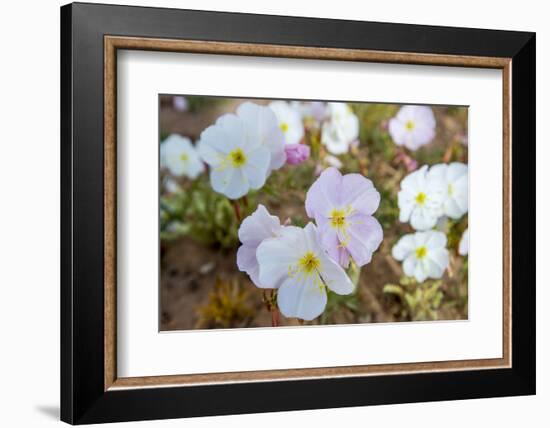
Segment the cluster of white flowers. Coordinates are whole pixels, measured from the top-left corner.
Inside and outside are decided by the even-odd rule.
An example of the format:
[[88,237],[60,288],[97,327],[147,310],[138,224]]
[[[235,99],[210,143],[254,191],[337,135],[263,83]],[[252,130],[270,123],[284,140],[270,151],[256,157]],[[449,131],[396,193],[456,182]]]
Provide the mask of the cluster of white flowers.
[[428,169],[426,165],[406,176],[401,183],[401,188],[398,194],[398,204],[400,211],[400,222],[409,222],[415,230],[425,230],[433,228],[440,217],[444,215],[457,220],[468,211],[468,168],[466,164],[456,162],[449,164],[437,164]]
[[241,104],[235,114],[224,114],[212,125],[202,132],[198,145],[198,149],[201,159],[210,166],[210,178],[213,189],[231,199],[237,199],[247,194],[251,189],[256,190],[262,187],[271,172],[283,166],[285,162],[291,165],[297,165],[305,161],[310,155],[310,148],[303,143],[305,132],[304,123],[313,124],[321,133],[321,142],[332,154],[342,154],[347,152],[351,144],[357,140],[359,133],[359,120],[348,104],[335,102],[290,102],[279,100],[271,102],[267,107],[248,102]]
[[[439,219],[446,216],[457,220],[468,212],[468,166],[462,163],[452,163],[450,164],[438,164],[431,167],[424,166],[408,175],[401,181],[401,188],[398,194],[398,204],[400,211],[400,222],[410,222],[412,227],[420,232],[403,236],[393,248],[392,252],[395,259],[403,262],[403,268],[406,275],[415,277],[417,281],[421,282],[428,278],[441,278],[448,264],[447,238],[443,232],[433,230]],[[460,254],[467,254],[467,234],[465,244],[461,244]]]
[[306,102],[294,101],[290,102],[280,101],[275,101],[269,104],[276,114],[281,128],[285,134],[287,144],[298,144],[304,135],[304,121],[311,123],[321,128],[321,142],[331,154],[338,155],[347,153],[352,143],[358,139],[359,133],[359,120],[347,103],[339,102],[331,102],[327,103],[318,101]]
[[377,250],[383,239],[382,227],[372,215],[378,207],[380,196],[370,180],[358,174],[341,175],[336,168],[326,169],[308,191],[305,204],[309,217],[314,219],[316,224],[310,222],[303,228],[282,225],[277,217],[271,215],[263,205],[259,205],[256,211],[242,222],[238,232],[241,245],[237,254],[237,264],[240,270],[246,272],[258,288],[277,289],[277,305],[284,316],[311,320],[322,314],[327,302],[327,288],[340,295],[352,294],[354,285],[344,270],[352,260],[358,267],[370,263],[373,252]]

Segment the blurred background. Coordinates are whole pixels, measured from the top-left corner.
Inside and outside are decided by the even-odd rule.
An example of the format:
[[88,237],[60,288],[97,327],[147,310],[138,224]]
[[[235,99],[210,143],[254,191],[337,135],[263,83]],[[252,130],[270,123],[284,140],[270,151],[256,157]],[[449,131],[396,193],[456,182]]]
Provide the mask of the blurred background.
[[[450,265],[442,279],[419,282],[404,276],[401,265],[391,256],[391,248],[403,234],[415,232],[408,223],[400,223],[397,196],[401,179],[421,165],[454,162],[468,162],[467,134],[468,110],[464,107],[432,106],[437,125],[434,141],[413,152],[396,145],[388,132],[388,122],[402,107],[396,104],[347,103],[359,120],[359,139],[345,154],[331,155],[320,142],[320,129],[313,119],[304,119],[305,134],[303,142],[311,147],[311,156],[301,165],[286,165],[274,172],[259,191],[250,191],[240,213],[236,213],[234,204],[223,195],[212,191],[207,172],[194,179],[173,176],[163,167],[160,172],[160,302],[160,330],[259,327],[271,326],[271,315],[265,304],[263,294],[236,265],[236,251],[240,244],[237,235],[240,219],[254,211],[259,203],[265,205],[270,213],[302,227],[309,221],[304,209],[306,192],[322,170],[329,166],[336,166],[342,173],[359,172],[371,180],[381,195],[381,203],[374,215],[384,228],[384,240],[370,262],[360,270],[355,293],[345,296],[329,293],[327,307],[321,316],[307,324],[336,324],[467,319],[468,309],[467,258],[457,254],[459,242],[467,225],[467,215],[457,220],[443,218],[436,227],[447,234]],[[169,135],[178,134],[188,138],[195,144],[203,130],[214,123],[219,116],[234,110],[247,99],[189,96],[175,96],[161,95],[160,100],[160,145]],[[301,325],[305,322],[281,317],[281,325]],[[268,104],[271,100],[249,100],[258,104]]]

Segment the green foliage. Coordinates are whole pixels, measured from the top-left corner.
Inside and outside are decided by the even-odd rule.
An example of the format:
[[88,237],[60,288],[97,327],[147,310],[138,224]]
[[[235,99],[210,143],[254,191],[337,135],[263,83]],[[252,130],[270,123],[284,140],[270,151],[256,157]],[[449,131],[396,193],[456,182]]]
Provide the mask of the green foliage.
[[226,99],[225,98],[197,96],[186,96],[189,111],[195,113],[207,108],[223,103]]
[[208,245],[215,245],[224,248],[235,247],[238,243],[237,231],[239,224],[235,211],[234,204],[238,203],[243,217],[248,214],[242,202],[230,201],[224,196],[213,191],[207,179],[203,178],[195,181],[186,188],[179,192],[161,197],[160,204],[161,212],[160,216],[161,230],[161,239],[170,240],[185,235],[189,236],[198,241]]
[[359,314],[359,306],[360,302],[357,293],[353,293],[348,295],[339,295],[327,289],[327,304],[324,311],[320,317],[320,324],[329,324],[333,323],[334,317],[343,310],[350,311],[355,314]]
[[217,278],[214,289],[208,296],[208,302],[204,305],[197,308],[198,319],[196,328],[220,328],[243,327],[247,325],[255,314],[254,310],[249,303],[249,293],[237,280],[227,281]]
[[418,283],[412,278],[402,277],[399,284],[386,284],[383,289],[384,293],[394,295],[398,297],[402,303],[403,307],[400,317],[416,321],[430,320],[434,320],[438,319],[438,309],[440,308],[444,295],[441,290],[442,280],[429,280],[422,283]]
[[356,265],[352,262],[347,271],[349,277],[355,287],[354,292],[348,295],[339,295],[327,289],[327,304],[325,310],[321,316],[321,324],[325,324],[333,322],[334,316],[343,310],[360,316],[360,300],[358,292],[358,286],[361,274],[361,268]]

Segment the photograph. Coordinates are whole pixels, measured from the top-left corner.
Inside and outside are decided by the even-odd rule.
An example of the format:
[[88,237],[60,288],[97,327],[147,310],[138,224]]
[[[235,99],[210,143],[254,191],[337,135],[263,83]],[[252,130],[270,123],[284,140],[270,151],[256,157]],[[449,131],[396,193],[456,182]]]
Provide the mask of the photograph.
[[159,272],[159,327],[161,331],[263,327],[308,326],[468,319],[468,106],[408,105],[388,103],[220,97],[162,93],[159,97]]

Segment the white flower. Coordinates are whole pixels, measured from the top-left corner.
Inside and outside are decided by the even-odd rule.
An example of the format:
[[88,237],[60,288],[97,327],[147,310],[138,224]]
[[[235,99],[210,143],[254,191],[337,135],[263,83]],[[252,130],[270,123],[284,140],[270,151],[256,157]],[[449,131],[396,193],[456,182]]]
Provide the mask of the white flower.
[[171,193],[172,194],[181,191],[181,189],[179,185],[176,181],[171,178],[166,178],[164,182],[164,187],[167,193]]
[[259,265],[259,275],[260,283],[266,287],[278,289],[277,301],[279,309],[284,316],[311,320],[322,314],[327,302],[327,287],[334,292],[341,295],[350,294],[353,290],[353,284],[345,272],[336,262],[332,261],[322,249],[317,238],[317,229],[311,222],[304,228],[289,226],[284,228],[279,237],[266,239],[259,245],[256,254]]
[[270,151],[271,157],[268,174],[273,170],[278,169],[284,165],[286,161],[286,156],[284,148],[285,144],[285,137],[278,123],[277,117],[271,108],[266,106],[262,106],[249,102],[245,102],[239,106],[236,112],[237,116],[245,122],[246,131],[251,134],[251,137],[259,139]]
[[324,157],[324,161],[330,166],[334,167],[338,169],[342,168],[343,164],[340,160],[340,159],[335,156],[329,155],[327,155]]
[[332,102],[328,104],[328,114],[330,119],[324,123],[322,128],[321,143],[327,147],[328,151],[334,154],[340,154],[347,153],[352,142],[358,138],[359,134],[359,120],[347,103],[340,103]]
[[248,132],[244,122],[234,114],[226,114],[218,119],[216,123],[202,132],[198,146],[199,154],[205,162],[210,165],[210,180],[213,189],[231,199],[237,199],[247,194],[250,189],[260,189],[264,184],[267,176],[271,161],[270,151],[254,133]]
[[444,196],[444,188],[442,183],[434,181],[429,182],[427,179],[427,173],[428,167],[425,165],[419,169],[409,174],[400,183],[401,188],[398,194],[398,205],[400,209],[400,222],[406,222],[410,220],[411,226],[417,230],[423,230],[430,229],[434,227],[438,219],[442,214],[442,204]]
[[318,122],[320,122],[325,119],[326,113],[326,103],[319,101],[304,102],[298,101],[291,101],[290,104],[292,107],[299,111],[303,119],[312,119]]
[[448,250],[445,248],[447,239],[444,233],[437,231],[428,231],[424,232],[417,232],[413,234],[408,234],[402,237],[392,249],[392,254],[395,259],[399,261],[403,261],[403,270],[406,276],[414,277],[418,282],[423,282],[428,278],[437,279],[442,277],[445,270],[448,266],[449,260]]
[[287,101],[274,101],[269,104],[269,108],[273,110],[277,118],[279,126],[283,133],[287,144],[298,144],[304,135],[304,128],[301,115],[299,111],[291,106]]
[[176,134],[172,134],[161,143],[160,156],[161,167],[166,168],[175,176],[180,176],[184,175],[194,180],[204,169],[204,166],[197,151],[189,139]]
[[401,108],[395,117],[389,121],[389,132],[396,144],[401,146],[403,145],[411,150],[415,150],[423,145],[427,144],[434,138],[435,134],[436,121],[432,109],[426,106],[406,105]]
[[265,206],[260,204],[254,213],[243,220],[239,229],[238,234],[240,240],[242,244],[239,248],[237,254],[237,263],[239,270],[246,272],[250,277],[253,283],[260,288],[269,288],[262,285],[259,278],[259,267],[256,255],[257,248],[264,239],[278,236],[283,228],[278,217],[270,215]]
[[444,189],[443,212],[446,215],[454,219],[458,219],[468,211],[468,165],[456,162],[449,164],[438,164],[431,167],[427,175],[427,180],[437,185],[441,185]]
[[463,233],[463,234],[459,243],[458,252],[459,254],[463,256],[468,255],[469,251],[469,229],[467,228]]

